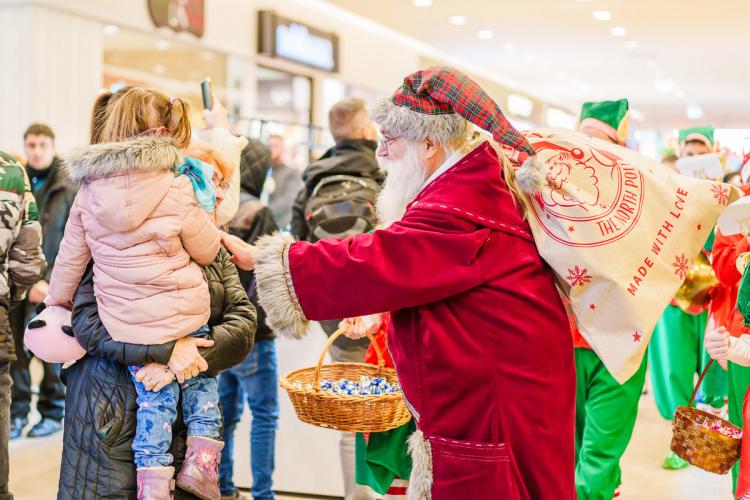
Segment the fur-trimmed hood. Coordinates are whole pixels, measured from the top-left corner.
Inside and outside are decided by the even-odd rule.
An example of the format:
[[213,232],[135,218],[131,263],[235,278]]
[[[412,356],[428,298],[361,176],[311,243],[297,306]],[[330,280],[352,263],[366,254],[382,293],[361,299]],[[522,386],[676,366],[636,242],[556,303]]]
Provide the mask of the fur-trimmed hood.
[[104,143],[78,148],[62,156],[63,168],[70,179],[75,185],[79,186],[86,181],[138,172],[144,173],[153,172],[164,172],[172,170],[180,160],[180,154],[172,138],[164,137],[144,136],[120,142]]
[[157,137],[140,137],[128,141],[99,144],[77,149],[63,157],[64,167],[72,182],[80,186],[79,198],[85,192],[85,202],[99,224],[115,232],[131,231],[147,220],[162,203],[172,187],[179,183],[172,171],[180,160],[180,155],[171,138]]

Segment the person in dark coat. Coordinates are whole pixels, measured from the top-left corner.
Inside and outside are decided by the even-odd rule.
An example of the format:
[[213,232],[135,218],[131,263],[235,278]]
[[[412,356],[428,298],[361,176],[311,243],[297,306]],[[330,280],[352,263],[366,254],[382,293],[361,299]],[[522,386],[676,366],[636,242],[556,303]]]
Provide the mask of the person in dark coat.
[[[253,481],[251,492],[255,500],[273,498],[272,487],[272,475],[274,471],[275,436],[279,411],[277,383],[278,373],[274,332],[265,324],[265,313],[258,303],[253,272],[240,270],[240,277],[245,290],[256,308],[258,316],[258,327],[255,346],[250,354],[243,362],[221,374],[219,378],[219,391],[224,417],[223,448],[220,470],[220,488],[223,498],[240,498],[233,481],[233,454],[234,434],[246,401],[253,416],[250,438],[251,462]],[[259,141],[250,139],[241,156],[240,171],[240,205],[237,214],[229,224],[230,233],[253,245],[259,237],[274,233],[277,229],[271,210],[260,200],[261,192],[271,164],[271,153],[268,147]]]
[[[38,208],[43,237],[42,248],[48,265],[42,278],[31,289],[26,300],[12,310],[9,319],[16,346],[17,359],[11,366],[11,374],[13,378],[10,439],[18,438],[28,423],[28,416],[31,410],[31,383],[29,369],[30,359],[23,348],[23,337],[26,323],[36,304],[44,300],[47,295],[47,285],[51,275],[70,209],[75,197],[75,191],[60,167],[60,161],[55,154],[54,133],[47,125],[33,124],[25,131],[24,138],[27,161],[26,170]],[[28,433],[28,437],[43,437],[59,431],[64,412],[65,389],[60,380],[60,364],[43,363],[43,377],[39,387],[37,408],[42,418]]]
[[[137,395],[126,366],[154,363],[167,364],[174,353],[176,342],[150,346],[120,343],[112,340],[100,320],[93,288],[93,272],[89,269],[80,283],[74,303],[72,327],[77,339],[89,354],[63,372],[67,386],[65,424],[58,500],[126,499],[136,499],[136,471],[131,447],[136,428]],[[208,373],[214,375],[241,362],[252,348],[256,321],[254,309],[247,297],[228,253],[222,250],[214,263],[205,268],[211,299],[211,316],[209,322],[214,346],[200,349],[200,354],[208,364]],[[175,458],[175,466],[178,470],[184,458],[187,430],[179,415],[174,427],[171,452]],[[175,492],[175,499],[194,498],[178,488]]]

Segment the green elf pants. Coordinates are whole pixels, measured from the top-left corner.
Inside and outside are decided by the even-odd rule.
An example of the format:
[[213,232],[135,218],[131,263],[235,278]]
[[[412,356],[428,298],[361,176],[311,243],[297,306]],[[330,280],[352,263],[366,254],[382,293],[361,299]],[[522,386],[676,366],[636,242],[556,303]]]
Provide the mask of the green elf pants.
[[[743,407],[745,395],[750,385],[750,367],[741,366],[728,361],[728,381],[729,393],[728,397],[729,415],[729,421],[740,427],[744,427],[743,414]],[[733,492],[736,487],[739,470],[739,462],[736,463],[732,471],[733,485]]]
[[[700,374],[710,359],[703,345],[703,341],[707,320],[707,312],[697,315],[687,314],[677,307],[670,305],[665,311],[655,328],[648,350],[649,361],[654,395],[658,409],[665,419],[672,420],[677,407],[688,405],[694,387],[696,374]],[[727,373],[717,364],[713,364],[701,385],[701,393],[705,402],[717,408],[723,406],[727,391]]]
[[376,493],[385,494],[395,478],[408,480],[411,474],[412,466],[412,461],[409,455],[407,442],[409,437],[416,429],[416,423],[412,420],[402,426],[385,432],[371,433],[367,442],[361,433],[356,434],[355,447],[355,461],[356,467],[355,480],[357,484],[370,486]]
[[575,481],[579,500],[612,500],[615,489],[621,484],[620,460],[632,436],[638,409],[638,404],[645,380],[646,366],[645,356],[640,369],[624,384],[620,385],[609,373],[594,351],[586,348],[575,348],[575,355],[577,382],[576,405],[576,431],[575,435],[576,455]]

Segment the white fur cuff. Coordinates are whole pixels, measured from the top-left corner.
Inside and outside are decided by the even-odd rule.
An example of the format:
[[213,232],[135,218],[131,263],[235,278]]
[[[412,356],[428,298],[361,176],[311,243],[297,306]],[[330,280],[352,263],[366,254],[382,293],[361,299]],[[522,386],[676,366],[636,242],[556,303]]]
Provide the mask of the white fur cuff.
[[299,304],[294,288],[289,267],[288,249],[295,240],[291,236],[276,233],[272,235],[260,238],[257,243],[256,265],[255,274],[260,303],[267,315],[266,320],[269,327],[280,335],[293,338],[302,338],[308,332],[310,323],[305,316]]
[[413,462],[412,472],[409,481],[409,486],[407,492],[408,500],[430,500],[432,492],[433,472],[431,449],[430,444],[421,431],[417,430],[408,438],[408,450]]

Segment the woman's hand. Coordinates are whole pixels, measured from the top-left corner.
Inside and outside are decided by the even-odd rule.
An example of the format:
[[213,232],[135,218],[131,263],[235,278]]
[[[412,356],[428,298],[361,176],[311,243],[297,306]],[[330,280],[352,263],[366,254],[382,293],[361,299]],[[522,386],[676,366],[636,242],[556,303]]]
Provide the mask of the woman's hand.
[[194,377],[200,373],[206,371],[208,367],[207,363],[198,350],[199,347],[210,347],[214,344],[213,340],[193,337],[183,337],[176,342],[169,361],[168,365],[171,370],[176,376],[179,383],[184,383],[184,381]]
[[249,271],[254,269],[256,264],[255,260],[256,248],[239,238],[221,231],[221,237],[222,243],[225,247],[232,255],[231,260],[238,268]]
[[174,373],[166,366],[156,363],[151,363],[139,369],[135,376],[136,380],[142,383],[147,391],[158,392],[172,382],[175,378]]
[[711,358],[721,363],[725,363],[728,355],[730,346],[729,334],[725,327],[711,328],[705,333],[704,343],[705,347]]
[[229,130],[230,126],[228,118],[228,113],[221,103],[212,95],[213,108],[210,110],[205,110],[203,115],[207,130],[208,129],[221,128]]
[[373,335],[379,331],[382,326],[382,315],[372,315],[370,316],[357,317],[345,319],[339,323],[339,328],[345,328],[344,336],[354,340],[360,339],[366,336],[368,332]]

